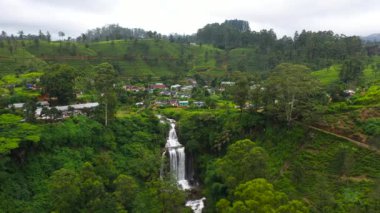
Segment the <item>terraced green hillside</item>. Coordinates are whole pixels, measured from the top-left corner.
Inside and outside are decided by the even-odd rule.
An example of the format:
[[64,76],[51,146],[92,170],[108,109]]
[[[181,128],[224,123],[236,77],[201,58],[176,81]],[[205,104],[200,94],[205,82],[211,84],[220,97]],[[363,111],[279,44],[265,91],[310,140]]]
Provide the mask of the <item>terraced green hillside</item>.
[[[83,68],[103,62],[108,62],[114,65],[114,66],[122,76],[154,76],[173,75],[190,71],[195,72],[203,72],[220,70],[224,63],[223,58],[224,52],[221,50],[208,45],[179,44],[163,40],[116,40],[114,41],[105,41],[86,44],[74,42],[60,41],[51,42],[43,41],[36,42],[30,41],[15,41],[11,44],[5,44],[0,50],[0,75],[8,74],[13,72],[17,69],[41,69],[45,64],[52,63],[66,63],[78,68]],[[9,51],[11,47],[15,51]]]
[[23,48],[19,48],[12,50],[12,54],[11,52],[7,46],[0,48],[0,76],[2,76],[6,74],[14,73],[19,69],[22,67],[33,67],[36,69],[43,67],[46,63],[45,61],[39,58],[32,54],[28,51]]

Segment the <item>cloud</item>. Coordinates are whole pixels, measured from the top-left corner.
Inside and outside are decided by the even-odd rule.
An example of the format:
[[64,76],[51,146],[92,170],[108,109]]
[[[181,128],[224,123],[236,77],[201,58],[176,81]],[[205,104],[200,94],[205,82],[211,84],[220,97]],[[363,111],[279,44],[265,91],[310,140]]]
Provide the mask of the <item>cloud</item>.
[[359,0],[268,0],[264,1],[258,0],[170,0],[116,0],[110,1],[104,0],[13,0],[12,1],[0,0],[0,7],[2,11],[0,15],[0,30],[5,30],[11,33],[15,33],[21,29],[28,33],[36,33],[40,28],[44,31],[49,30],[53,35],[62,30],[69,36],[75,37],[89,29],[113,23],[117,23],[126,27],[137,27],[160,32],[165,34],[174,33],[193,34],[200,28],[209,23],[222,22],[226,19],[241,19],[249,21],[252,29],[256,30],[273,28],[280,35],[293,35],[296,30],[332,30],[337,33],[364,35],[379,32],[380,28],[380,1],[374,0],[363,1]]
[[113,0],[112,2],[105,0],[25,0],[22,2],[24,2],[38,6],[43,6],[58,10],[64,8],[73,10],[78,11],[85,11],[89,12],[90,11],[98,13],[105,13],[113,9],[115,5],[121,3],[117,0]]

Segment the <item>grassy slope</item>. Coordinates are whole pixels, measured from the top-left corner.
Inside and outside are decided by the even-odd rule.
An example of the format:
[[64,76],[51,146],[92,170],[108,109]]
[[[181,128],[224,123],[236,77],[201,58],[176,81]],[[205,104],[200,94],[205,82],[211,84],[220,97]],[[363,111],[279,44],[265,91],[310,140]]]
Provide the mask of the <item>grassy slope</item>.
[[[372,140],[373,136],[369,135],[364,128],[370,124],[366,124],[374,119],[380,119],[380,112],[379,108],[380,104],[380,89],[377,85],[380,83],[380,73],[376,73],[373,66],[380,63],[380,57],[373,57],[371,62],[363,71],[363,77],[361,81],[361,85],[365,85],[369,88],[363,88],[355,94],[355,96],[343,101],[330,104],[328,111],[318,122],[318,124],[328,131],[348,137],[355,140],[367,143]],[[312,75],[319,79],[324,87],[339,81],[339,75],[340,65],[334,65],[328,68],[313,72]]]
[[[21,48],[21,43],[17,44],[18,48],[13,54],[10,54],[7,44],[4,48],[0,48],[0,76],[14,72],[16,68],[25,65],[29,67],[37,63],[39,68],[46,63],[66,63],[78,68],[82,69],[86,67],[104,62],[108,62],[114,65],[123,76],[145,76],[150,75],[154,76],[173,75],[184,71],[199,72],[215,72],[215,70],[220,70],[216,62],[216,53],[222,55],[223,51],[208,45],[196,46],[198,45],[183,45],[166,41],[144,40],[135,41],[133,40],[119,40],[115,41],[109,41],[95,42],[86,47],[84,44],[78,43],[57,41],[53,42],[40,41],[38,45],[31,41],[24,41],[25,48]],[[181,63],[181,59],[187,63]]]
[[67,42],[53,41],[55,42],[40,41],[39,45],[37,47],[35,44],[31,43],[27,43],[26,48],[29,52],[38,57],[42,57],[67,56],[72,56],[76,55],[83,56],[94,56],[98,55],[92,50],[88,48],[86,48],[82,43]]
[[[336,64],[328,68],[312,72],[312,75],[319,79],[322,84],[324,85],[328,85],[335,82],[339,80],[339,72],[341,68],[341,65]],[[376,63],[380,63],[380,57],[374,57],[372,63],[366,67],[363,71],[363,80],[365,84],[370,84],[375,82],[380,81],[380,73],[376,73],[372,67],[372,65]]]
[[[196,67],[207,67],[211,69],[215,69],[215,60],[213,56],[214,52],[221,51],[212,47],[204,45],[202,47],[190,45],[191,46],[172,43],[165,41],[156,41],[152,40],[136,41],[121,41],[105,42],[98,42],[90,45],[90,48],[94,49],[98,54],[100,56],[109,56],[115,59],[111,62],[121,67],[125,74],[129,76],[136,75],[156,75],[160,76],[165,75],[173,75],[174,73],[184,71],[180,69],[193,70],[198,68]],[[177,64],[182,58],[189,62],[184,69],[183,66]],[[206,52],[208,52],[208,56],[207,60],[204,59]]]
[[328,85],[335,82],[336,81],[338,81],[339,77],[339,75],[340,65],[334,65],[328,68],[313,72],[312,71],[312,75],[319,79],[322,84],[324,85]]
[[40,59],[25,49],[26,48],[19,47],[12,53],[8,50],[8,46],[6,44],[4,48],[0,48],[0,76],[7,74],[11,74],[15,72],[16,69],[22,67],[20,66],[33,67],[39,69],[46,65],[46,62]]

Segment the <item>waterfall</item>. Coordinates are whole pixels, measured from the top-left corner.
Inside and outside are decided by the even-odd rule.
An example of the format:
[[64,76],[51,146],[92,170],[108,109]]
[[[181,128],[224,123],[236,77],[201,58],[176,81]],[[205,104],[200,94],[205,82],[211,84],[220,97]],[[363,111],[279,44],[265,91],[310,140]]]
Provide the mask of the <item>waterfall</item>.
[[[164,169],[164,164],[167,151],[169,153],[170,167],[170,172],[174,177],[177,181],[178,185],[184,190],[191,190],[191,186],[186,178],[186,164],[185,147],[179,143],[177,135],[175,129],[175,120],[171,119],[167,119],[170,124],[170,129],[169,134],[165,148],[165,150],[162,155],[162,163],[160,173],[161,178],[163,177]],[[185,205],[191,207],[194,213],[201,213],[204,207],[204,200],[207,198],[202,198],[198,200],[188,200]],[[162,118],[163,117],[159,115],[160,122],[163,122]]]
[[185,163],[186,159],[185,154],[185,149],[182,144],[179,143],[176,133],[175,128],[175,121],[171,119],[168,119],[170,123],[171,127],[167,141],[166,145],[166,149],[167,149],[169,153],[170,163],[170,170],[171,174],[175,177],[178,183],[182,189],[187,190],[191,188],[191,187],[186,179],[186,172]]
[[204,201],[206,198],[202,197],[204,198],[202,198],[198,200],[190,200],[186,202],[186,206],[192,207],[190,208],[192,209],[194,213],[202,213],[202,211],[204,207]]

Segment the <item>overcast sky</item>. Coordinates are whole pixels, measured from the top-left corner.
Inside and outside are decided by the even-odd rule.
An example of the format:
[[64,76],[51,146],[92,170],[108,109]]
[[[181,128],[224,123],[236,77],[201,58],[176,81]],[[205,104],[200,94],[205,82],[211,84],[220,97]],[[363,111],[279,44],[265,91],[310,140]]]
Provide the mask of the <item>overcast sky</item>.
[[249,21],[252,30],[268,29],[273,28],[278,35],[293,35],[296,30],[332,30],[336,33],[350,35],[368,35],[374,33],[380,33],[380,0],[0,0],[0,29],[13,34],[22,29],[26,33],[37,33],[39,29],[50,32],[56,37],[58,31],[64,31],[68,36],[75,37],[88,30],[108,24],[116,23],[124,27],[157,31],[163,34],[177,33],[182,34],[193,34],[200,28],[209,23],[222,22],[227,19],[240,19]]

